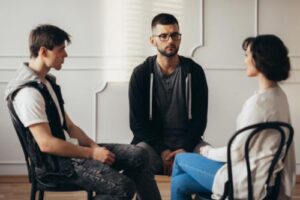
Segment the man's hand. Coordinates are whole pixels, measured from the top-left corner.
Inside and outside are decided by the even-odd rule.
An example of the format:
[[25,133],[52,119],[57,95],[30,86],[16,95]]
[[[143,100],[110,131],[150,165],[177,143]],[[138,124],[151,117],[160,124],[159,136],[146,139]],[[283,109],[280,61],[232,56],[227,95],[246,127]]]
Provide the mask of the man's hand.
[[161,153],[161,157],[163,162],[163,174],[166,175],[170,176],[171,175],[173,160],[169,158],[171,157],[169,155],[173,152],[169,150],[166,150]]
[[183,149],[178,149],[174,151],[169,154],[168,155],[166,158],[168,160],[174,160],[176,155],[180,153],[182,153],[187,152]]
[[179,149],[174,151],[166,150],[161,153],[161,157],[163,162],[163,173],[166,175],[170,176],[172,172],[172,168],[174,159],[175,157],[178,153],[182,153],[186,151],[183,149]]
[[115,154],[114,154],[104,147],[102,147],[96,146],[98,147],[93,147],[92,150],[92,158],[93,160],[97,160],[101,162],[106,164],[111,165],[115,162]]

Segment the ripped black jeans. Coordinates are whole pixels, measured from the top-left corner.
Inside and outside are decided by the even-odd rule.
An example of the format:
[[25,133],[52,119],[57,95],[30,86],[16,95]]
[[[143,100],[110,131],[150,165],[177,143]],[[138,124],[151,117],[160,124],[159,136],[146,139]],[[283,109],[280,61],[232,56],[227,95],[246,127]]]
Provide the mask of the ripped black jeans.
[[95,191],[96,193],[95,200],[131,200],[136,192],[137,192],[137,199],[144,200],[160,200],[161,198],[158,188],[154,179],[154,175],[150,172],[149,165],[149,160],[147,152],[143,149],[134,145],[120,144],[98,144],[101,146],[105,147],[116,155],[116,159],[113,165],[111,166],[102,163],[98,161],[85,159],[71,159],[76,173],[72,178],[57,180],[60,184],[69,184],[78,185],[86,189]]

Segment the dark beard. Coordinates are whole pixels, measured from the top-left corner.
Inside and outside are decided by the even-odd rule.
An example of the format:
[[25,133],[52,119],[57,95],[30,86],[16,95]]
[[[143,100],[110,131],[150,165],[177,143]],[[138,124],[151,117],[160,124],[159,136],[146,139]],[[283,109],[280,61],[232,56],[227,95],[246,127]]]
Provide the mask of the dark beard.
[[169,53],[163,50],[157,48],[157,49],[160,53],[161,54],[164,56],[169,58],[174,56],[177,55],[178,51],[178,49],[174,50],[176,51],[170,52]]

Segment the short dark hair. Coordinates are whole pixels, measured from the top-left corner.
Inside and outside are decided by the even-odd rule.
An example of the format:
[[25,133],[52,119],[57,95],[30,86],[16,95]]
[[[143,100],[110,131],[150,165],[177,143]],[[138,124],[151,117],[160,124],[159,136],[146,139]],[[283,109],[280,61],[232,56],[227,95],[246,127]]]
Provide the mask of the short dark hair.
[[151,25],[152,31],[154,27],[158,24],[164,25],[177,24],[179,28],[179,25],[177,19],[173,15],[166,13],[161,13],[157,15],[152,19],[152,21]]
[[30,33],[29,40],[29,44],[30,56],[31,58],[35,58],[38,56],[38,52],[41,47],[44,47],[50,50],[51,50],[56,46],[58,46],[64,43],[64,42],[71,43],[70,37],[71,37],[68,33],[61,29],[55,26],[47,24],[42,24],[44,25],[40,25],[33,29]]
[[290,64],[290,60],[288,54],[288,50],[281,39],[274,35],[269,34],[267,35],[260,35],[256,37],[249,37],[245,39],[242,46],[245,51],[250,44],[250,49],[253,58],[255,62],[255,66],[258,70],[264,74],[267,79],[274,81],[279,81],[286,80],[289,76],[289,72],[291,67]]

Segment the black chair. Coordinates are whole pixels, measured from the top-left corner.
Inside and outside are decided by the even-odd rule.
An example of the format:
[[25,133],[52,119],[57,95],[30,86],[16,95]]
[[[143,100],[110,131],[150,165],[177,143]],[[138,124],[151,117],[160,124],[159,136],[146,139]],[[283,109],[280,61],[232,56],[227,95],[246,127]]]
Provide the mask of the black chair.
[[[234,184],[232,172],[231,147],[233,142],[237,136],[247,131],[252,130],[245,142],[245,160],[247,168],[248,195],[247,200],[253,200],[253,187],[252,176],[250,168],[249,155],[249,149],[250,143],[256,134],[264,133],[263,130],[267,129],[271,129],[276,130],[276,133],[280,135],[280,142],[277,148],[277,150],[270,165],[269,170],[268,176],[266,181],[267,189],[267,194],[264,200],[276,200],[278,197],[281,175],[281,171],[276,174],[275,184],[271,186],[271,177],[273,173],[275,167],[277,163],[280,159],[284,160],[287,154],[293,139],[294,131],[291,125],[283,122],[263,122],[265,123],[260,123],[249,126],[239,130],[232,136],[228,143],[227,153],[228,175],[228,180],[225,185],[225,190],[223,195],[221,199],[225,199],[234,200]],[[207,200],[211,199],[210,195],[204,194],[197,194],[195,200]],[[285,128],[287,131],[287,136],[285,133]],[[283,157],[280,156],[284,153]],[[283,147],[286,145],[286,148]],[[282,151],[285,150],[285,152]]]
[[15,129],[22,147],[23,152],[25,157],[28,173],[29,182],[31,183],[31,200],[35,200],[36,198],[36,194],[39,190],[39,200],[43,200],[44,198],[44,192],[46,191],[59,192],[72,192],[85,190],[87,193],[87,198],[88,200],[92,200],[93,198],[93,191],[87,190],[81,187],[74,185],[66,184],[60,185],[62,184],[58,185],[56,183],[46,182],[40,179],[36,176],[34,163],[31,159],[28,151],[26,141],[24,137],[24,130],[20,127],[20,123],[21,123],[14,110],[12,101],[8,99],[8,106],[11,118]]

